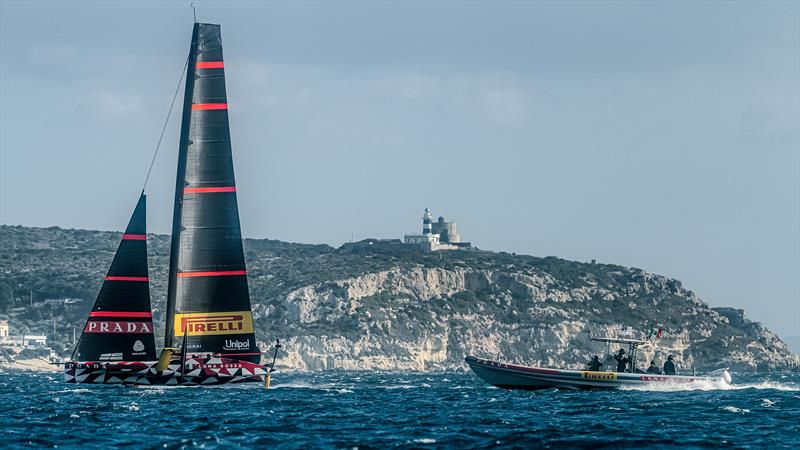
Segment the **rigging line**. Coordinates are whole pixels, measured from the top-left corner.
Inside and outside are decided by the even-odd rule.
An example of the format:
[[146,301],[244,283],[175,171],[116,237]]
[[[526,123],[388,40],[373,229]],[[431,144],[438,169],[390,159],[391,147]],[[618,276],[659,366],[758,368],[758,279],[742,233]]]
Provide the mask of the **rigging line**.
[[179,81],[172,99],[165,122],[161,131],[159,139],[149,167],[142,191],[145,190],[151,174],[158,153],[170,118],[173,110],[175,101],[179,92],[185,73],[186,73],[189,60],[188,55],[186,61],[181,71]]

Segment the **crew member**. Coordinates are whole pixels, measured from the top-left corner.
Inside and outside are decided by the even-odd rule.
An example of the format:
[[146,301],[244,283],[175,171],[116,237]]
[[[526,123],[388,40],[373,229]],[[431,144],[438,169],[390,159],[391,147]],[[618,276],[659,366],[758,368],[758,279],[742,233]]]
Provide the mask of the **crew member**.
[[617,360],[618,365],[617,366],[617,372],[625,372],[626,367],[630,360],[630,358],[626,357],[624,349],[619,349],[618,354],[614,355],[614,359]]
[[589,370],[592,371],[600,371],[602,367],[602,363],[599,361],[599,357],[595,354],[593,357],[587,365]]
[[646,373],[659,374],[661,373],[661,371],[656,365],[655,360],[651,360],[650,366],[648,368]]
[[663,369],[663,373],[666,375],[675,375],[676,373],[676,367],[674,362],[673,361],[673,355],[669,355],[666,362],[664,364]]

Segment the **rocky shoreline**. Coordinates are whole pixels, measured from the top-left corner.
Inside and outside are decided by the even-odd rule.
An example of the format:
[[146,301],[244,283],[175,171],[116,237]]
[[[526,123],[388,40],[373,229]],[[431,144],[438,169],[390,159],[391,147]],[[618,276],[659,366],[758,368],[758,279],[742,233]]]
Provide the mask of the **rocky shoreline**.
[[0,362],[0,373],[9,372],[58,372],[62,369],[59,366],[40,359],[20,359],[22,360]]

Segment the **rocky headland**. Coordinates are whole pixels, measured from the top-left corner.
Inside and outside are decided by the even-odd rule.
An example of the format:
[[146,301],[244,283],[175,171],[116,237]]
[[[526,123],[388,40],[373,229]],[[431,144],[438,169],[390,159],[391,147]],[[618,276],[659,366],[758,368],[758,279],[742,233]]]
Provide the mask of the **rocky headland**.
[[[462,370],[464,355],[501,358],[516,363],[580,368],[592,354],[602,353],[603,346],[589,340],[589,333],[602,334],[616,332],[621,325],[642,333],[653,326],[662,328],[665,336],[641,350],[642,358],[676,356],[680,367],[702,370],[730,367],[739,371],[783,371],[798,365],[798,358],[773,332],[747,318],[742,310],[710,307],[679,281],[634,268],[476,250],[422,253],[402,245],[369,241],[346,245],[338,249],[323,245],[292,244],[278,241],[246,239],[245,246],[256,330],[263,351],[278,337],[286,344],[279,360],[280,366],[304,370]],[[11,325],[49,336],[55,351],[69,355],[73,331],[79,332],[117,246],[120,233],[52,228],[37,228],[2,225],[0,229],[0,314],[9,318]],[[162,329],[169,247],[167,235],[149,235],[151,294],[157,330]]]

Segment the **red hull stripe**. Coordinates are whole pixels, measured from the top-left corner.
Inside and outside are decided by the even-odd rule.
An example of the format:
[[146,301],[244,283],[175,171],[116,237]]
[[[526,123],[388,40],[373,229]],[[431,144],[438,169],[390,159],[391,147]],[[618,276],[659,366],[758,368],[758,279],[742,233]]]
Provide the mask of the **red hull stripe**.
[[178,277],[198,277],[221,276],[240,276],[247,275],[247,270],[234,270],[232,271],[216,271],[194,272],[182,272],[177,274]]
[[196,62],[196,68],[199,69],[215,69],[224,68],[224,62],[222,61],[217,61],[213,62]]
[[128,281],[145,282],[149,281],[149,277],[143,277],[121,276],[107,276],[106,275],[105,280],[112,281]]
[[192,110],[228,110],[228,103],[206,103],[204,104],[192,104]]
[[196,193],[221,193],[236,192],[236,186],[229,186],[227,187],[212,187],[190,188],[185,188],[183,192],[187,194]]
[[146,235],[142,234],[124,234],[122,238],[124,240],[142,240],[140,241],[146,240]]
[[256,353],[258,352],[254,353],[221,353],[220,356],[252,356],[259,355],[262,353]]
[[153,313],[149,312],[138,312],[116,311],[94,311],[90,313],[90,317],[118,317],[141,318],[151,318]]

